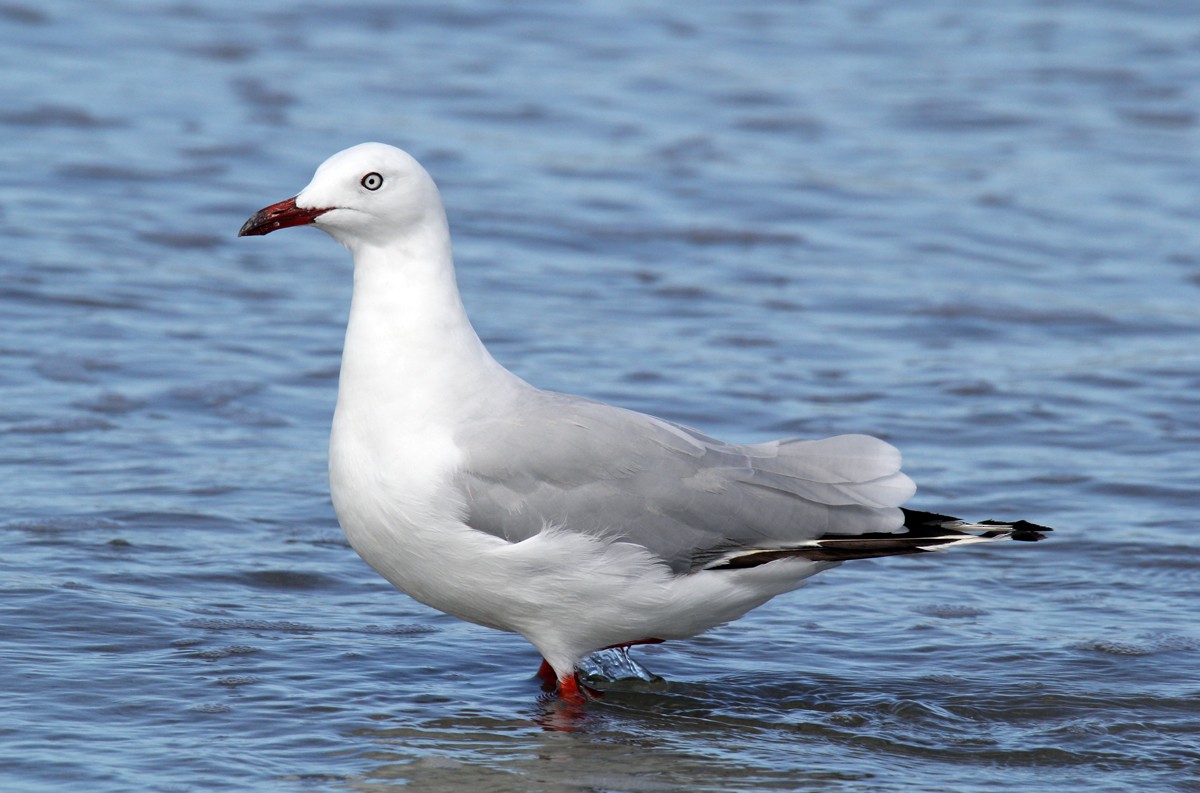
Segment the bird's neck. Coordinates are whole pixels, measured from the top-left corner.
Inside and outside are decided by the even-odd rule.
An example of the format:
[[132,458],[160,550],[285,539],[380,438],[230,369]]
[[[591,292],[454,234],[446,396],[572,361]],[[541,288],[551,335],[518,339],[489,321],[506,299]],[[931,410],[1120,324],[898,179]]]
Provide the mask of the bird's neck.
[[472,410],[494,384],[512,377],[490,356],[470,324],[456,284],[449,235],[442,222],[383,247],[366,247],[355,250],[354,288],[342,361],[337,413],[360,422],[427,426],[452,423],[461,412]]

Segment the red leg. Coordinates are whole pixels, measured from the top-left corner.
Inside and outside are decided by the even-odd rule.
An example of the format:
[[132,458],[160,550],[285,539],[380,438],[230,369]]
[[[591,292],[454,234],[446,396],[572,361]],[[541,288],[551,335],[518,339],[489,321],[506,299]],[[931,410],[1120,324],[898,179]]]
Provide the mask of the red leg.
[[600,699],[604,697],[603,692],[582,683],[576,671],[566,677],[558,679],[558,692],[561,700],[565,703],[571,705],[583,705],[590,699]]
[[[558,678],[552,666],[543,658],[535,677],[540,680],[543,691],[552,691],[556,688],[563,702],[573,705],[582,705],[590,698],[603,698],[603,693],[596,689],[586,686],[579,681],[578,673],[574,672],[564,678]],[[600,648],[604,650],[616,649],[625,650],[634,645],[663,643],[664,639],[648,637],[629,642]]]
[[557,690],[563,700],[569,704],[584,704],[587,700],[589,695],[594,698],[603,697],[602,692],[580,683],[577,673],[572,673],[567,677],[559,679],[551,665],[543,658],[535,677],[540,680],[543,691],[550,692]]
[[541,681],[541,687],[543,691],[554,691],[557,683],[557,676],[550,664],[543,658],[540,666],[534,677]]
[[586,703],[588,698],[584,692],[586,687],[581,686],[579,682],[577,673],[573,673],[558,680],[558,691],[560,698],[564,703],[572,705],[582,705]]

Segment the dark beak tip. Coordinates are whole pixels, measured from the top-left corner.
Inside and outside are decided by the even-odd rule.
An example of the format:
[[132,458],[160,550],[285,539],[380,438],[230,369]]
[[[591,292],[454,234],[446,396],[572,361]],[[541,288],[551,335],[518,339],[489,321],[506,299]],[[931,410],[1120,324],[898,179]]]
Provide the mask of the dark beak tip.
[[262,236],[282,228],[311,224],[322,214],[330,210],[326,208],[300,208],[296,206],[294,197],[265,208],[256,213],[245,222],[238,233],[238,237],[251,236]]
[[257,215],[253,216],[245,222],[238,232],[237,236],[240,237],[262,235],[264,232],[256,227]]

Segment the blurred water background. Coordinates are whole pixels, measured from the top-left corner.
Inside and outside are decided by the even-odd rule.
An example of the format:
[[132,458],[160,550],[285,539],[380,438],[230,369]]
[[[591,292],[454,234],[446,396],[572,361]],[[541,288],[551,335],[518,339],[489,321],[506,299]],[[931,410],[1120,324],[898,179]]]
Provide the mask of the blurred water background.
[[[0,5],[0,735],[0,788],[6,791],[413,790],[1183,791],[1200,789],[1200,547],[1195,526],[1200,486],[1200,7],[1133,0],[838,2],[308,2],[5,0]],[[663,683],[618,686],[566,730],[531,678],[538,656],[522,640],[444,618],[397,594],[344,544],[327,498],[325,449],[351,281],[348,255],[315,230],[240,241],[234,235],[249,213],[298,191],[325,156],[366,139],[404,146],[426,163],[447,199],[467,308],[498,359],[535,384],[624,404],[740,441],[867,431],[899,444],[921,489],[913,506],[975,517],[1024,517],[1058,527],[1050,542],[850,564],[706,637],[636,651]]]

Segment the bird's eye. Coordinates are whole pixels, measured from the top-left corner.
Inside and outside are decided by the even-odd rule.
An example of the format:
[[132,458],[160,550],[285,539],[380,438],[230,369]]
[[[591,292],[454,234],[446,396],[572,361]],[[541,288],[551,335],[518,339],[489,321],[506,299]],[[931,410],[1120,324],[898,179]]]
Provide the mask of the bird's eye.
[[383,183],[383,178],[378,172],[372,172],[365,175],[361,180],[362,186],[368,190],[374,191],[379,189]]

